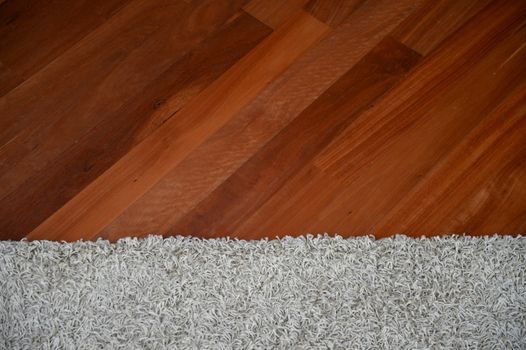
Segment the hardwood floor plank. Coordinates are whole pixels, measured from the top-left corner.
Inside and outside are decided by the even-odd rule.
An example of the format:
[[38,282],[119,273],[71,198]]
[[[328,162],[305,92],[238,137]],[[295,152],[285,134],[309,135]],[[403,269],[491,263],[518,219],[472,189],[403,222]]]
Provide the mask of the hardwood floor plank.
[[[125,4],[129,0],[64,0],[56,1],[32,0],[19,0],[15,1],[0,2],[0,97],[4,95],[59,56],[78,41],[102,24]],[[70,21],[73,17],[76,21]]]
[[[524,4],[515,3],[517,6],[490,6],[471,21],[439,50],[422,63],[420,67],[403,82],[397,91],[392,93],[389,100],[364,114],[333,143],[316,162],[323,170],[336,169],[335,176],[346,173],[342,176],[349,177],[353,176],[343,168],[337,169],[339,159],[352,157],[357,169],[363,164],[355,162],[360,160],[355,156],[358,152],[367,158],[386,147],[380,146],[386,138],[409,126],[429,110],[429,104],[436,103],[436,96],[443,98],[443,94],[450,91],[452,85],[456,83],[482,59],[491,62],[486,56],[499,42],[506,39],[508,46],[501,46],[500,55],[506,55],[510,49],[513,53],[522,43],[521,34],[513,31],[522,30],[521,26],[526,16]],[[502,81],[503,84],[516,83],[520,75],[515,75],[508,81]],[[472,79],[494,79],[486,73]],[[479,100],[483,103],[474,103],[470,107],[482,107],[489,101]],[[495,78],[500,82],[502,77],[502,70]],[[372,150],[372,154],[363,153],[365,148]],[[472,91],[483,88],[474,84]],[[377,138],[379,130],[384,134],[381,139]],[[496,88],[496,92],[506,92]],[[513,39],[507,38],[513,34]],[[489,90],[481,93],[488,94]],[[362,160],[366,163],[370,160]]]
[[38,239],[67,240],[104,238],[114,240],[127,236],[190,234],[203,237],[232,236],[249,239],[322,232],[383,237],[403,231],[409,235],[523,233],[526,227],[526,2],[522,0],[396,0],[283,0],[90,0],[0,0],[0,239]]
[[490,0],[441,0],[439,1],[431,0],[427,2],[410,16],[394,31],[393,36],[400,41],[423,55],[427,55],[444,40],[480,11],[492,1]]
[[100,237],[115,239],[125,235],[140,235],[152,232],[173,233],[172,229],[179,219],[202,200],[233,173],[251,156],[300,113],[338,79],[359,61],[399,23],[405,18],[410,10],[410,1],[406,3],[386,1],[377,1],[366,4],[296,62],[278,79],[270,85],[252,102],[208,141],[191,154],[185,161],[175,168],[145,195],[125,211],[111,224],[101,232]]
[[342,23],[349,15],[363,4],[364,4],[366,0],[309,0],[305,6],[305,10],[312,14],[315,17],[332,27],[336,27]]
[[[333,203],[335,197],[345,190],[341,182],[331,178],[311,163],[306,164],[249,217],[244,220],[236,229],[235,236],[245,239],[274,238],[279,237],[304,235],[310,233],[315,234],[327,232],[331,234],[339,234],[346,236],[359,234],[351,227],[342,227],[341,222],[327,220],[323,211],[325,207]],[[347,209],[345,215],[352,215],[352,209]],[[347,207],[340,200],[339,204],[342,209]]]
[[123,105],[111,118],[107,118],[97,125],[54,160],[24,181],[18,178],[20,185],[0,200],[0,231],[15,239],[9,232],[17,232],[18,237],[23,237],[99,176],[132,148],[172,117],[177,117],[177,113],[189,100],[200,92],[260,42],[272,30],[242,11],[222,28],[174,63],[164,72],[146,87],[139,98],[134,98]]
[[386,234],[393,232],[403,232],[414,235],[425,233],[472,232],[491,235],[497,232],[502,233],[514,234],[526,231],[526,83],[519,87],[475,129],[466,138],[459,146],[430,172],[377,226],[377,231]]
[[[504,39],[492,39],[493,46],[498,43],[491,51],[486,47],[486,54],[476,62],[471,60],[470,68],[457,73],[454,77],[459,80],[450,79],[447,89],[443,90],[436,85],[430,96],[419,99],[416,95],[412,98],[413,108],[400,110],[388,124],[378,123],[384,125],[375,131],[371,130],[371,135],[345,157],[347,161],[337,162],[342,167],[336,172],[331,172],[339,166],[335,163],[329,168],[323,167],[325,173],[343,180],[349,190],[334,198],[332,204],[327,206],[323,215],[327,218],[319,222],[336,221],[343,228],[352,228],[355,233],[372,233],[379,236],[396,232],[380,232],[376,225],[430,170],[474,128],[512,91],[526,79],[526,68],[522,63],[526,58],[526,52],[520,49],[523,45],[526,32],[523,18],[517,21],[509,20],[510,26],[502,34]],[[439,234],[448,228],[442,226],[439,230],[431,232],[420,232],[420,234]],[[469,226],[470,234],[480,234],[473,226]],[[353,211],[352,215],[344,215],[347,209]],[[353,130],[360,135],[362,129]]]
[[255,97],[264,87],[278,76],[310,47],[326,34],[327,27],[311,16],[302,12],[272,34],[246,56],[183,108],[179,113],[178,118],[171,118],[141,143],[123,157],[112,167],[88,186],[64,206],[29,234],[30,239],[45,237],[60,239],[75,240],[82,237],[91,238],[107,225],[179,163],[193,150],[222,126],[238,111]]
[[[524,82],[526,71],[522,63],[526,58],[523,49],[525,29],[523,12],[520,5],[487,9],[457,33],[439,50],[425,60],[402,82],[373,107],[358,118],[324,151],[315,158],[314,165],[308,165],[294,177],[236,231],[253,235],[294,234],[330,231],[346,235],[375,234],[380,236],[396,232],[379,232],[376,225],[422,178],[437,163],[462,141],[465,136],[512,91]],[[420,233],[424,234],[438,234],[443,230]],[[450,62],[444,57],[446,53],[452,58]],[[457,52],[457,57],[451,57],[451,52]],[[478,233],[470,229],[471,234]]]
[[271,28],[276,29],[299,11],[300,11],[307,1],[308,0],[251,0],[242,8],[251,15]]
[[256,210],[291,177],[293,176],[321,150],[363,110],[369,107],[380,96],[396,83],[419,60],[419,55],[388,37],[368,54],[277,135],[195,208],[170,228],[170,232],[189,234],[193,232],[202,232],[207,236],[220,236],[237,232],[236,227]]
[[0,99],[0,111],[5,117],[0,120],[0,144],[4,145],[23,131],[27,134],[29,128],[33,133],[38,129],[60,122],[71,122],[70,113],[78,113],[77,124],[85,125],[86,120],[98,121],[110,111],[114,111],[129,98],[136,96],[152,80],[209,34],[213,32],[237,11],[244,1],[217,1],[205,2],[192,6],[180,1],[162,0],[133,0],[117,14],[58,58],[34,75],[17,89]]
[[[38,174],[95,127],[108,120],[117,119],[127,123],[120,115],[127,106],[144,97],[144,89],[150,89],[153,81],[171,78],[169,70],[184,67],[189,52],[237,12],[241,4],[230,1],[213,1],[210,6],[205,2],[195,7],[191,7],[184,3],[164,0],[136,1],[109,22],[83,41],[17,90],[0,100],[0,113],[7,115],[0,122],[6,126],[4,138],[13,137],[0,148],[0,182],[4,184],[0,192],[0,198],[17,189],[30,177]],[[164,105],[160,110],[170,109],[171,105]],[[213,14],[200,19],[207,12]],[[180,18],[175,26],[173,18]]]

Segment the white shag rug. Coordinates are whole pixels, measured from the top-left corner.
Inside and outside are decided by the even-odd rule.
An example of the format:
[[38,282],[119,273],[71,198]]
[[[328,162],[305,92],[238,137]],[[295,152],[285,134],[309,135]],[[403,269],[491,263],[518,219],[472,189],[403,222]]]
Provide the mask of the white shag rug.
[[222,239],[204,240],[180,237],[166,239],[152,236],[145,239],[124,239],[113,245],[106,241],[69,243],[35,242],[0,242],[0,349],[250,349],[254,348],[301,349],[339,348],[356,349],[526,349],[526,239],[497,236],[480,238],[457,236],[416,240],[403,236],[379,240],[368,237],[345,239],[324,236],[275,240],[245,241]]

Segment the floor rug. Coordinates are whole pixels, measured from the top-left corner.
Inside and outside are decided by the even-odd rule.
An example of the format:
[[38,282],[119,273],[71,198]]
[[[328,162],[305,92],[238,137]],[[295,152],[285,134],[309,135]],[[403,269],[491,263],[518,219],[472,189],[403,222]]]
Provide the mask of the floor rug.
[[499,236],[478,238],[459,236],[414,239],[403,236],[378,240],[368,237],[345,239],[340,237],[312,236],[274,240],[246,241],[225,239],[167,238],[152,236],[144,239],[124,239],[114,244],[105,241],[65,243],[43,241],[25,242],[0,242],[0,348],[7,349],[250,349],[254,348],[301,349],[439,349],[526,349],[526,238]]

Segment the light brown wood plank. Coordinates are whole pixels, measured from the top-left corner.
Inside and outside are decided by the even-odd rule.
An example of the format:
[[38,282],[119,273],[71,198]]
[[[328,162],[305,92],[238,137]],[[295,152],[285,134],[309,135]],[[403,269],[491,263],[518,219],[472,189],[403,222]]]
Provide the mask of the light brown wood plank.
[[[129,100],[110,118],[105,119],[79,139],[52,161],[47,163],[40,171],[33,171],[25,181],[20,180],[20,173],[12,172],[20,184],[0,200],[0,232],[8,233],[7,238],[23,237],[99,176],[125,154],[170,118],[177,117],[177,111],[259,43],[262,39],[271,33],[272,30],[242,11],[209,37],[174,63],[157,78],[150,83],[138,97]],[[4,181],[5,186],[1,189],[7,191],[8,182]]]
[[391,30],[406,17],[411,10],[412,1],[405,2],[376,1],[366,4],[296,62],[278,79],[270,85],[253,101],[206,143],[192,154],[146,194],[128,209],[101,233],[101,237],[114,239],[124,235],[139,235],[153,232],[174,233],[170,231],[179,218],[195,206],[226,179],[271,138],[306,108],[312,102],[374,47]]
[[29,234],[29,238],[50,237],[57,239],[75,240],[82,237],[90,238],[95,235],[130,205],[147,191],[200,144],[227,122],[232,116],[251,100],[270,82],[278,76],[306,50],[327,33],[327,27],[306,13],[300,13],[266,39],[226,73],[181,110],[178,117],[170,119],[107,171],[48,219]]

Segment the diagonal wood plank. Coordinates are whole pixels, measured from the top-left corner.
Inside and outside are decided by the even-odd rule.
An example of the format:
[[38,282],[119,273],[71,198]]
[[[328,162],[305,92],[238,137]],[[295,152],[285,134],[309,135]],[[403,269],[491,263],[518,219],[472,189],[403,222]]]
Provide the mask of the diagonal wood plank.
[[[502,7],[497,5],[488,7],[446,42],[442,48],[431,55],[404,80],[375,106],[357,119],[321,154],[294,177],[236,231],[242,234],[264,235],[281,234],[299,234],[307,232],[330,231],[350,235],[370,233],[380,235],[375,225],[443,158],[489,113],[500,104],[507,94],[520,86],[526,77],[526,67],[521,63],[526,59],[523,47],[525,34],[523,5],[515,2]],[[420,233],[436,235],[440,231]],[[448,53],[449,61],[441,55]],[[336,147],[343,153],[335,154]],[[458,55],[451,58],[453,52]]]
[[413,2],[373,1],[365,4],[292,66],[208,141],[201,146],[146,194],[129,208],[102,232],[99,236],[114,239],[126,234],[139,235],[152,232],[173,233],[171,230],[179,218],[194,207],[234,172],[251,156],[292,120],[296,117],[341,76],[359,61],[399,23],[410,13]]
[[276,29],[299,11],[300,11],[307,0],[251,0],[242,8],[247,12],[271,28]]
[[428,1],[404,21],[393,33],[394,37],[423,55],[427,55],[444,40],[485,7],[492,1],[490,0],[445,0],[437,1],[432,0]]
[[366,109],[398,81],[418,62],[420,55],[402,45],[390,38],[386,38],[327,90],[296,118],[252,157],[240,168],[195,208],[170,228],[169,232],[188,234],[195,232],[203,232],[205,236],[220,236],[236,232],[237,227],[262,205],[322,149],[361,112]]
[[[14,169],[1,177],[3,186],[0,192],[7,193],[9,186],[14,188],[0,200],[0,232],[16,232],[21,238],[38,225],[100,175],[131,149],[169,119],[189,101],[259,43],[272,30],[242,11],[220,29],[178,60],[145,88],[140,97],[134,98],[125,103],[111,118],[106,118],[76,141],[53,161],[48,162],[38,171],[34,170],[23,176]],[[16,237],[11,233],[8,237]]]
[[[0,2],[0,96],[4,95],[59,56],[69,48],[103,23],[129,1],[127,0],[61,0],[57,1],[37,0],[19,0],[15,1]],[[70,20],[75,17],[75,21]]]
[[[315,17],[332,27],[336,27],[345,21],[348,16],[367,1],[365,0],[309,0],[305,6],[305,10],[312,14]],[[412,5],[418,6],[419,2],[417,1]]]
[[33,239],[44,237],[73,240],[81,238],[91,238],[136,200],[146,192],[194,149],[222,126],[238,111],[255,97],[269,83],[278,76],[311,46],[326,34],[328,27],[303,11],[272,34],[246,56],[183,108],[177,118],[170,119],[64,206],[29,234],[28,238]]
[[459,146],[430,172],[377,226],[377,231],[382,233],[399,232],[416,235],[425,232],[476,232],[480,234],[508,233],[525,232],[526,225],[526,83],[517,88],[477,128],[473,130]]
[[[28,79],[22,84],[0,99],[0,114],[4,117],[0,118],[0,147],[4,150],[7,144],[20,143],[18,133],[22,133],[26,146],[21,149],[34,147],[27,139],[34,133],[51,127],[61,120],[69,121],[71,113],[79,113],[79,120],[94,118],[106,109],[117,108],[116,103],[122,101],[126,94],[136,89],[138,82],[133,80],[134,75],[129,71],[136,68],[142,55],[133,54],[163,27],[158,23],[165,23],[177,13],[187,15],[192,7],[179,1],[167,6],[165,0],[133,0],[102,25],[74,45],[67,51]],[[158,65],[151,65],[149,74],[153,74],[156,69],[163,69]],[[112,85],[120,81],[122,85]],[[140,72],[147,70],[143,68]]]
[[[113,119],[122,112],[123,106],[143,97],[145,88],[159,77],[168,79],[168,69],[183,65],[186,55],[236,12],[240,4],[233,1],[213,1],[210,6],[207,2],[192,7],[184,3],[161,0],[145,1],[133,1],[111,20],[17,89],[0,100],[0,114],[5,115],[0,122],[5,127],[0,133],[6,143],[0,147],[0,182],[4,184],[0,191],[0,198],[22,185],[25,180],[39,173],[54,160],[96,126],[108,119]],[[206,12],[211,14],[201,19]],[[179,19],[174,25],[174,17]]]
[[[32,231],[47,239],[106,238],[113,240],[130,235],[185,233],[205,237],[229,235],[247,239],[327,231],[347,236],[368,233],[381,237],[402,231],[413,235],[452,232],[475,234],[515,233],[525,230],[526,150],[524,146],[526,95],[526,2],[519,0],[401,0],[327,1],[305,0],[266,1],[254,0],[128,0],[88,1],[0,0],[0,239],[22,238]],[[285,30],[299,13],[310,19],[315,38],[304,30]],[[296,57],[286,57],[291,49]]]
[[[391,136],[408,127],[428,112],[431,104],[436,104],[436,96],[443,98],[446,92],[450,95],[451,86],[463,78],[465,73],[473,70],[476,61],[484,60],[490,65],[497,64],[484,56],[501,41],[506,39],[507,46],[500,46],[493,58],[497,60],[519,48],[523,42],[522,33],[522,23],[526,14],[526,8],[524,3],[509,1],[509,6],[501,6],[497,4],[488,7],[471,21],[428,60],[424,61],[417,71],[402,82],[398,90],[392,94],[389,100],[364,114],[337,139],[316,161],[317,166],[327,171],[334,170],[333,176],[352,178],[352,173],[348,167],[340,167],[339,160],[353,158],[353,168],[357,169],[369,162],[371,157],[383,150],[387,145],[384,141]],[[515,84],[520,75],[512,75],[508,64],[495,79],[485,73],[471,79],[488,79],[488,85],[498,93],[507,91],[489,82],[496,79],[503,84]],[[489,101],[480,99],[479,103],[474,103],[468,106],[473,109],[480,107],[482,112]],[[489,94],[491,90],[484,90],[482,84],[473,86],[483,94]],[[504,79],[503,72],[509,72],[511,75],[509,81]],[[468,66],[465,62],[471,62]]]
[[[253,213],[236,227],[235,236],[244,239],[283,237],[287,235],[296,236],[310,233],[314,234],[327,232],[333,234],[339,234],[347,236],[365,233],[355,232],[353,227],[342,227],[340,222],[326,220],[322,211],[331,204],[335,205],[335,198],[345,189],[340,182],[329,177],[310,162],[306,164]],[[340,201],[338,205],[345,209],[345,215],[353,215],[353,210]]]

